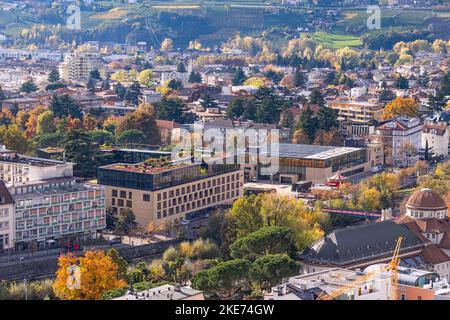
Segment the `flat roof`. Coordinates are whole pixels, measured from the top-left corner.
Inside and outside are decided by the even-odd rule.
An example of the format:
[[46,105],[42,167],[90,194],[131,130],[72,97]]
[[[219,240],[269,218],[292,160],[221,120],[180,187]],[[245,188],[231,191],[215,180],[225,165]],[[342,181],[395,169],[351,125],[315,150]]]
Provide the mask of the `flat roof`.
[[309,159],[324,160],[329,159],[346,154],[352,153],[356,151],[363,150],[362,148],[347,147],[325,146],[316,145],[296,144],[289,144],[279,144],[279,156],[281,157],[290,158]]
[[199,291],[186,286],[182,287],[176,290],[174,285],[163,285],[161,286],[146,290],[132,293],[128,291],[125,295],[112,300],[182,300],[202,293],[202,291]]

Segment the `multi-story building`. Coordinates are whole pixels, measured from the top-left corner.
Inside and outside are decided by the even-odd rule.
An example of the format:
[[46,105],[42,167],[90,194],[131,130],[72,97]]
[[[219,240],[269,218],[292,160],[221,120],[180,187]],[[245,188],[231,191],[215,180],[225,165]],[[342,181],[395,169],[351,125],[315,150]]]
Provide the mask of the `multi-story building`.
[[222,205],[231,205],[235,199],[243,195],[243,173],[237,164],[203,164],[160,162],[162,161],[148,161],[136,164],[115,164],[103,166],[98,169],[98,182],[106,187],[106,205],[118,211],[124,208],[130,208],[134,213],[139,224],[146,226],[152,222],[158,225],[162,222],[169,220],[177,222],[203,212],[208,209]]
[[421,143],[423,148],[427,148],[426,147],[430,148],[432,153],[438,156],[442,156],[444,157],[448,156],[449,152],[450,130],[447,125],[443,124],[442,125],[430,124],[425,124],[423,127]]
[[[254,164],[244,164],[242,165],[248,175],[253,176],[257,175],[262,178],[270,178],[277,180],[281,183],[295,183],[302,180],[307,180],[317,184],[325,183],[329,177],[339,171],[345,177],[352,178],[371,169],[368,160],[367,149],[363,148],[324,146],[280,143],[278,154],[263,153],[259,151],[260,162],[258,165]],[[271,177],[264,176],[262,170],[264,163],[269,163],[277,158],[279,161],[273,165],[279,165],[278,172]]]
[[67,55],[64,61],[60,64],[59,68],[61,79],[68,81],[74,81],[87,80],[90,76],[90,72],[96,69],[102,74],[104,72],[101,57],[98,53],[85,52],[83,53],[74,53]]
[[374,103],[365,101],[339,100],[328,102],[328,106],[338,112],[338,121],[342,132],[347,135],[366,135],[370,133],[370,125],[375,120],[379,120],[383,109],[383,105],[379,103]]
[[[365,274],[361,272],[338,268],[318,271],[313,273],[300,275],[288,278],[285,282],[271,289],[271,291],[264,296],[264,300],[316,300],[320,297],[326,296],[331,293],[342,288],[353,284],[359,278]],[[381,273],[360,283],[335,299],[340,300],[388,300],[390,296],[391,288],[389,275]]]
[[409,165],[410,163],[419,160],[418,151],[421,147],[422,141],[421,142],[422,125],[419,119],[403,117],[398,117],[389,120],[383,123],[376,128],[375,140],[379,140],[382,144],[384,150],[385,164],[397,166],[400,165]]
[[[98,186],[78,183],[73,175],[73,163],[28,157],[4,149],[0,154],[0,173],[4,181],[0,187],[0,199],[5,199],[0,204],[0,209],[3,216],[0,220],[9,220],[8,247],[14,247],[20,250],[30,248],[41,248],[57,242],[63,243],[67,237],[74,239],[80,239],[94,236],[98,230],[105,228],[106,222],[104,189]],[[4,249],[6,247],[5,242],[3,238]]]
[[14,200],[9,193],[7,188],[5,184],[0,179],[0,252],[5,249],[9,249],[13,246],[14,226],[13,211],[14,213]]

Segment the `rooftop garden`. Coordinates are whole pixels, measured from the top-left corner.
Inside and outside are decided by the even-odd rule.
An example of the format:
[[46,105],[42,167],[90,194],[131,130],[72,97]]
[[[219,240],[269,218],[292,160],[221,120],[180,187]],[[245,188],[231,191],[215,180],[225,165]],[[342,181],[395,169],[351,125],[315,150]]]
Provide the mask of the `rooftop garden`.
[[163,158],[150,158],[141,163],[133,164],[116,164],[112,165],[113,168],[119,170],[151,174],[161,172],[170,169],[178,168],[183,167],[189,165],[185,163],[179,163],[175,164],[171,162],[166,158],[162,157]]

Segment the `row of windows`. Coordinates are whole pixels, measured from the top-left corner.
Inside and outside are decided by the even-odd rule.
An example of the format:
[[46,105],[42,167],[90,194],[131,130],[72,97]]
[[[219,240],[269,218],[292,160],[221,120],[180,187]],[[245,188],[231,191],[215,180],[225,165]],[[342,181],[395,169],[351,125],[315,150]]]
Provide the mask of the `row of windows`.
[[116,205],[120,207],[125,207],[132,208],[132,201],[130,200],[126,200],[120,199],[112,198],[112,206],[116,206]]
[[[112,189],[111,193],[112,197],[116,198],[119,196],[120,199],[123,204],[123,200],[121,199],[126,199],[127,197],[127,192],[125,191],[119,191],[115,189]],[[146,202],[150,202],[150,194],[143,194],[143,198],[142,201]],[[130,190],[128,193],[128,199],[132,199],[133,194]],[[115,201],[113,198],[113,206]]]
[[159,201],[157,204],[157,209],[165,208],[178,205],[178,204],[195,201],[200,199],[228,191],[232,189],[239,189],[239,182],[228,184],[226,185],[218,186],[213,189],[207,189],[202,191],[196,192],[191,193],[187,195],[171,198],[173,199]]
[[[199,190],[209,189],[213,187],[219,186],[220,184],[225,185],[223,184],[233,182],[235,181],[239,181],[239,174],[229,175],[225,177],[218,178],[209,180],[209,181],[200,182],[191,186],[184,187],[169,191],[158,193],[157,198],[158,201],[161,201],[161,199],[167,199],[167,197],[171,198],[186,194],[190,194],[192,192],[201,191]],[[236,186],[238,183],[236,182]]]
[[195,201],[191,203],[183,204],[178,206],[172,207],[168,209],[160,210],[157,213],[157,219],[166,218],[167,216],[171,216],[175,214],[184,213],[184,212],[196,209],[217,203],[218,202],[234,198],[239,196],[239,190],[228,192],[225,194],[214,196]]
[[104,228],[106,224],[105,219],[101,219],[96,221],[89,221],[70,224],[66,224],[61,226],[52,227],[35,229],[27,231],[20,231],[16,233],[16,237],[23,240],[32,239],[37,237],[50,236],[54,236],[76,232],[84,231],[89,230],[100,228]]

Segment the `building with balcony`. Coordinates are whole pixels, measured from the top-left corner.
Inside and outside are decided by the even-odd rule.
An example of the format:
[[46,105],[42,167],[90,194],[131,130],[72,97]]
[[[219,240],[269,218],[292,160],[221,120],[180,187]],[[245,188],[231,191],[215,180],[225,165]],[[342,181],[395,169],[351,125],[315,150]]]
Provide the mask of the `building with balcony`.
[[340,100],[328,102],[328,106],[338,112],[338,117],[337,119],[339,123],[340,129],[345,135],[366,135],[370,133],[370,126],[374,120],[379,120],[383,110],[383,105],[379,103],[374,103],[366,101]]
[[202,213],[209,209],[219,206],[232,204],[234,200],[243,195],[243,173],[237,164],[176,163],[154,160],[136,164],[127,164],[121,163],[103,166],[98,169],[98,183],[106,187],[106,205],[116,211],[120,211],[124,208],[130,208],[136,216],[137,222],[144,227],[152,222],[158,225],[167,220],[178,222]]
[[3,249],[15,247],[20,250],[31,248],[43,248],[56,243],[64,243],[68,238],[75,239],[81,239],[93,237],[97,231],[106,227],[105,194],[104,189],[98,186],[79,183],[73,175],[73,164],[65,162],[24,156],[3,148],[0,154],[0,173],[5,181],[0,184],[0,220],[3,226],[7,219],[9,228],[7,235],[9,240],[5,242],[6,228],[2,228],[0,232],[3,236]]
[[397,166],[407,166],[415,161],[419,160],[418,151],[422,145],[421,135],[422,133],[422,125],[419,119],[404,117],[397,117],[384,122],[376,128],[376,140],[380,141],[383,147],[384,151],[385,164]]
[[62,80],[70,82],[75,81],[87,80],[90,76],[90,72],[96,69],[103,75],[104,71],[102,62],[100,54],[91,52],[85,52],[83,53],[74,53],[67,55],[64,61],[60,64],[59,68],[59,72]]

